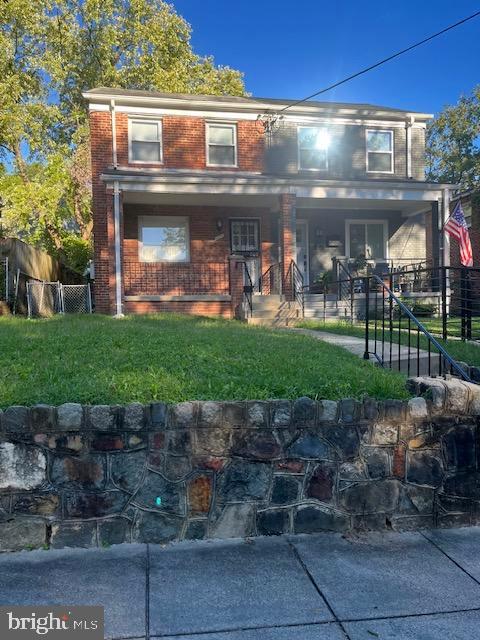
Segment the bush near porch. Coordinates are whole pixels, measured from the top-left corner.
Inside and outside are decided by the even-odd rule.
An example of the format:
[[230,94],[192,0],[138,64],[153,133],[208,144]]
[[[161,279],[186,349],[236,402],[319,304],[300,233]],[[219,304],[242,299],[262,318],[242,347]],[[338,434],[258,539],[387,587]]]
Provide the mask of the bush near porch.
[[380,399],[408,397],[404,376],[377,368],[337,347],[285,331],[248,326],[239,322],[169,314],[130,316],[120,319],[103,316],[70,316],[31,321],[17,318],[0,318],[2,345],[0,352],[0,406],[74,402],[104,404],[159,401],[176,402],[187,400],[229,400],[309,397],[335,399],[369,395]]

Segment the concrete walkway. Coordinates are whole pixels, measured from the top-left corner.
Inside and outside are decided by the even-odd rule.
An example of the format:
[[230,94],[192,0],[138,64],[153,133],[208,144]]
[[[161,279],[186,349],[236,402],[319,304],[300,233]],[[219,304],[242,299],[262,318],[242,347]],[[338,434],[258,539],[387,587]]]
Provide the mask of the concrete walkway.
[[[357,337],[332,333],[325,331],[321,331],[299,328],[288,329],[345,349],[355,355],[359,357],[363,358],[365,350],[365,339]],[[417,353],[414,344],[415,337],[412,334],[412,345],[410,351],[410,371],[408,366],[409,352],[408,346],[400,345],[400,350],[397,343],[392,345],[391,368],[404,373],[417,374]],[[439,370],[438,356],[435,350],[432,350],[430,358],[430,367],[428,351],[420,349],[418,355],[419,364],[418,371],[419,375],[431,374],[432,375],[437,374]],[[390,343],[385,342],[383,357],[385,361],[385,367],[389,367],[390,361]],[[377,344],[377,355],[382,356],[382,349],[380,339]],[[373,332],[370,342],[370,353],[374,350]],[[373,355],[370,355],[370,361],[375,364],[379,364]]]
[[0,555],[0,605],[81,604],[104,605],[107,638],[161,638],[172,640],[342,640],[419,640],[471,640],[480,636],[480,527],[414,533],[369,534],[349,540],[337,534],[207,542],[195,542],[166,545],[122,545],[108,549],[35,551]]

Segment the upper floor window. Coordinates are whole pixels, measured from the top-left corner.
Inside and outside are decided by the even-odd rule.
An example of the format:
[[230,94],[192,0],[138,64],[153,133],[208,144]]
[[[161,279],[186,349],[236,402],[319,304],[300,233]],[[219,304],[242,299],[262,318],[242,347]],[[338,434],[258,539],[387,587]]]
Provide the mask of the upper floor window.
[[367,172],[393,173],[393,131],[383,130],[366,130]]
[[237,166],[237,152],[236,125],[232,123],[207,123],[206,128],[207,152],[207,166],[220,166],[233,167]]
[[162,132],[161,121],[155,121],[144,119],[131,119],[129,122],[129,162],[138,163],[150,163],[157,164],[162,162]]
[[189,233],[188,218],[184,217],[154,216],[143,216],[139,218],[139,258],[141,262],[189,262]]
[[329,131],[324,128],[303,126],[298,128],[298,165],[300,170],[310,170],[325,171],[328,167],[328,149],[330,141]]

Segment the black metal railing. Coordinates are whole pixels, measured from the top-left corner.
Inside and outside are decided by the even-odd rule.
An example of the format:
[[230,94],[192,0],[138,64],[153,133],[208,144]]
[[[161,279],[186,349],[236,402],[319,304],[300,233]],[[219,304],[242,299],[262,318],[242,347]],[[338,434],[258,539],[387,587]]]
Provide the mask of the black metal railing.
[[302,319],[304,316],[305,303],[304,298],[304,279],[303,275],[295,261],[293,259],[290,264],[283,282],[283,290],[286,296],[298,304]]
[[258,290],[261,295],[274,295],[272,294],[281,295],[282,293],[282,265],[279,263],[274,263],[260,276],[258,284]]
[[408,375],[437,375],[444,376],[449,373],[469,382],[473,382],[466,370],[448,353],[446,349],[414,314],[413,312],[380,276],[366,276],[364,280],[365,296],[365,345],[364,358],[369,360],[372,356],[383,367],[395,369]]
[[246,317],[253,317],[253,297],[254,285],[246,262],[242,262],[243,266],[244,280],[243,297],[245,312]]

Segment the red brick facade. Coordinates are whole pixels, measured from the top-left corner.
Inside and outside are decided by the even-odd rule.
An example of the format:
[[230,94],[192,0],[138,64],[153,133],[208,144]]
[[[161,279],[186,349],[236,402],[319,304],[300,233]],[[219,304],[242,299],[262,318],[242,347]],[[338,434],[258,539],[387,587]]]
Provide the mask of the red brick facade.
[[[229,207],[171,206],[128,204],[123,207],[121,236],[123,309],[127,312],[143,313],[164,310],[230,317],[235,313],[235,301],[219,300],[211,301],[197,300],[128,300],[133,297],[152,296],[160,276],[170,282],[179,274],[179,282],[189,277],[187,266],[170,264],[144,266],[139,262],[138,217],[148,215],[183,216],[189,219],[190,253],[190,271],[198,276],[198,264],[210,271],[209,278],[213,285],[209,293],[230,296],[230,219],[253,217],[260,219],[260,255],[261,269],[266,270],[278,257],[278,246],[270,240],[276,235],[271,226],[278,224],[277,217],[267,209],[254,209]],[[101,313],[115,313],[115,269],[113,192],[106,187],[100,176],[113,166],[112,117],[110,111],[92,111],[90,116],[93,187],[95,290],[96,310]],[[179,116],[162,116],[162,164],[128,163],[128,115],[117,111],[115,117],[118,168],[123,169],[130,167],[142,170],[183,169],[208,170],[206,154],[206,118]],[[236,122],[237,132],[237,167],[221,169],[231,172],[240,171],[261,172],[263,168],[264,136],[254,120],[241,120]],[[157,293],[174,296],[195,295],[192,291],[186,292],[180,285]],[[223,227],[220,233],[218,227],[220,219]]]

